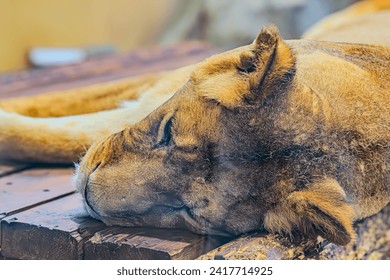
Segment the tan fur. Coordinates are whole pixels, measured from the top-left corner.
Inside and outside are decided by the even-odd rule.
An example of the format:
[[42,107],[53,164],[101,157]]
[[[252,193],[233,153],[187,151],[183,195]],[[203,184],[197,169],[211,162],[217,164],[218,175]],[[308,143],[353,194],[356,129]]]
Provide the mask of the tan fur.
[[[0,105],[5,111],[0,111],[0,154],[3,159],[27,161],[64,162],[76,161],[90,147],[77,169],[75,183],[80,193],[84,196],[87,209],[92,216],[110,225],[147,226],[188,229],[201,234],[215,234],[234,235],[266,227],[269,231],[293,233],[298,231],[309,236],[320,236],[339,244],[346,244],[354,239],[353,222],[376,213],[390,202],[389,178],[390,100],[389,68],[390,50],[387,46],[376,46],[300,40],[283,42],[276,27],[269,26],[262,29],[252,44],[210,58],[201,63],[174,71],[71,92],[12,100],[3,100]],[[63,111],[53,111],[60,103],[67,109]],[[365,38],[364,34],[354,38],[359,41]],[[84,99],[75,99],[82,91]],[[384,25],[383,34],[389,34]],[[125,100],[121,108],[115,107]]]
[[[168,73],[143,76],[116,82],[90,86],[84,88],[62,92],[47,93],[36,96],[0,100],[0,106],[4,111],[0,111],[1,124],[0,141],[0,159],[30,162],[45,162],[62,163],[77,162],[85,153],[92,143],[108,135],[122,130],[126,125],[137,122],[146,116],[158,106],[164,102],[188,79],[193,66],[189,66]],[[121,109],[121,101],[133,100],[137,97],[136,104],[127,109],[125,103]]]
[[123,100],[134,100],[140,97],[140,93],[154,86],[159,78],[161,78],[162,74],[156,74],[154,75],[147,75],[137,78],[130,79],[85,87],[85,88],[69,90],[60,92],[52,92],[48,94],[42,94],[31,97],[12,98],[0,101],[0,108],[6,111],[13,112],[27,116],[34,117],[57,117],[90,113],[117,108],[119,102]]

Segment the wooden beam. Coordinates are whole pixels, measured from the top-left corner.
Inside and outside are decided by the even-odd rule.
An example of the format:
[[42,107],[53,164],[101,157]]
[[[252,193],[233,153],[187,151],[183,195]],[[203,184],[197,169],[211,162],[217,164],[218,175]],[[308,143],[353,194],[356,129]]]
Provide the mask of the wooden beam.
[[22,211],[24,209],[30,208],[34,206],[74,192],[71,180],[72,180],[73,168],[34,168],[0,178],[0,220],[8,215]]
[[56,200],[7,217],[1,221],[1,243],[2,255],[7,258],[26,259],[83,259],[83,243],[92,236],[97,231],[105,227],[102,223],[89,217],[84,208],[81,196],[78,194],[73,194]]
[[0,161],[0,177],[3,177],[11,174],[14,173],[21,171],[28,168],[29,166],[25,164],[13,164],[1,163]]
[[138,228],[140,229],[114,227],[108,228],[96,233],[92,238],[85,243],[85,259],[125,259],[134,260],[151,259],[155,260],[158,259],[162,260],[175,259],[193,259],[223,244],[226,240],[214,237],[196,235],[189,232],[180,230],[164,229]]
[[[74,192],[71,182],[71,178],[73,171],[69,168],[40,168],[25,170],[18,173],[19,170],[23,170],[24,166],[9,166],[3,165],[3,174],[0,179],[0,221],[8,216],[25,210],[41,204]],[[0,222],[0,251],[2,247],[2,225]]]

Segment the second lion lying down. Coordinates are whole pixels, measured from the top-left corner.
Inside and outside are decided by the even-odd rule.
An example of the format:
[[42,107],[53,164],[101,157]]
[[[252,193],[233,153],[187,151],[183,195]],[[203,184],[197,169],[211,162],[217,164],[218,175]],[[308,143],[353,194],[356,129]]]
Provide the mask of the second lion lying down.
[[[273,232],[286,232],[299,231],[309,236],[321,236],[337,244],[346,244],[354,238],[353,222],[376,213],[390,202],[390,95],[390,48],[376,46],[310,41],[283,41],[275,27],[270,26],[262,29],[253,44],[215,56],[202,63],[182,70],[170,80],[163,75],[149,84],[150,89],[163,88],[159,102],[169,98],[174,90],[174,96],[139,122],[132,109],[121,109],[77,117],[66,117],[54,120],[43,118],[32,119],[11,113],[1,113],[2,125],[0,148],[3,157],[14,159],[43,161],[54,158],[61,162],[72,160],[96,139],[107,134],[112,134],[92,145],[78,167],[75,180],[78,189],[83,196],[89,213],[109,225],[144,226],[171,228],[184,228],[203,234],[235,235],[264,228]],[[106,121],[95,127],[82,124],[100,118]],[[21,126],[25,128],[26,134],[17,133]],[[39,134],[30,130],[40,128]]]

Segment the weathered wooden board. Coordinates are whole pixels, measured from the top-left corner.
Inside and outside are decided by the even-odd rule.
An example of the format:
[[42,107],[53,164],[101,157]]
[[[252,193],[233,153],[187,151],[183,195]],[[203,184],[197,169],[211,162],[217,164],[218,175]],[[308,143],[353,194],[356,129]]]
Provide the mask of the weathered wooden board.
[[45,202],[74,192],[71,180],[72,180],[73,168],[34,168],[0,178],[0,220],[6,216],[23,210]]
[[3,177],[7,175],[21,171],[29,167],[27,165],[19,164],[12,164],[0,163],[0,177]]
[[96,233],[92,238],[85,243],[85,259],[125,259],[134,260],[151,259],[155,260],[182,259],[193,259],[223,244],[226,240],[210,236],[204,236],[196,235],[186,231],[166,229],[144,229],[112,227],[108,228]]
[[[17,169],[11,167],[4,169],[13,174],[0,178],[0,221],[7,216],[17,213],[35,206],[55,199],[74,192],[71,182],[71,177],[73,172],[71,168],[35,168],[16,173]],[[0,242],[2,237],[1,223],[0,225]],[[0,250],[1,248],[1,241],[0,243]]]
[[83,243],[97,231],[105,227],[102,223],[89,217],[84,208],[81,196],[77,194],[70,195],[5,218],[1,222],[1,243],[2,255],[7,258],[28,259],[83,259]]
[[173,69],[197,62],[217,52],[205,43],[195,42],[186,42],[171,46],[158,47],[134,51],[128,54],[113,55],[95,59],[80,64],[44,69],[36,69],[4,74],[0,75],[0,97],[4,98],[9,97],[25,96],[43,92],[63,90],[109,81],[142,74]]

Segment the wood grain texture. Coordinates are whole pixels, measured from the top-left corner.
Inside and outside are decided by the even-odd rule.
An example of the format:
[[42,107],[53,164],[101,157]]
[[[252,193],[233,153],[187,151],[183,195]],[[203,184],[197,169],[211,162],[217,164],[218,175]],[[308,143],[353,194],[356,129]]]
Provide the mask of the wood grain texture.
[[211,236],[204,236],[196,235],[186,231],[166,229],[152,229],[142,228],[136,229],[129,228],[111,227],[96,233],[92,238],[85,243],[85,259],[119,259],[138,260],[147,259],[158,260],[181,259],[193,259],[217,247],[227,241]]
[[28,168],[29,167],[28,165],[20,164],[13,164],[1,163],[0,161],[0,177],[3,177],[11,174],[14,173],[21,171]]
[[12,214],[45,202],[74,192],[74,189],[72,185],[72,180],[73,168],[35,168],[0,178],[0,219]]
[[0,75],[0,98],[27,96],[45,92],[70,89],[129,77],[149,73],[170,70],[198,62],[207,57],[217,52],[205,43],[195,42],[186,42],[172,46],[157,47],[139,50],[126,54],[115,55],[94,59],[80,64],[42,69],[33,69],[12,73],[8,73]]
[[83,243],[97,231],[105,227],[102,223],[89,217],[84,208],[81,196],[78,194],[73,194],[8,217],[1,221],[1,243],[2,255],[7,258],[28,259],[43,259],[47,260],[54,259],[83,259]]

